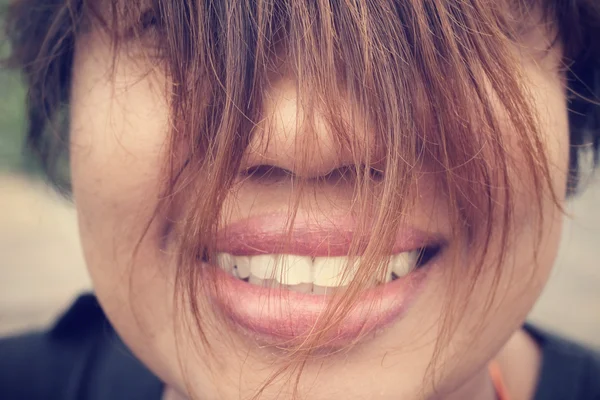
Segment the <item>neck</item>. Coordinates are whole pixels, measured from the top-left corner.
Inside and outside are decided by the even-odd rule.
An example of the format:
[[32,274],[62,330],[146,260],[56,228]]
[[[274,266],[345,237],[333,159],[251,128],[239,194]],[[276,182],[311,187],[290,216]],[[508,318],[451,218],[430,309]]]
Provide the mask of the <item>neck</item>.
[[[510,398],[516,400],[530,400],[534,398],[538,380],[538,376],[542,361],[542,355],[537,343],[523,330],[518,330],[503,347],[496,357],[500,369]],[[444,396],[443,400],[474,399],[479,400],[498,400],[487,367],[485,368],[449,396]],[[434,400],[442,400],[437,398]]]
[[161,400],[188,400],[188,398],[182,395],[177,391],[171,387],[167,386],[165,389]]
[[[533,398],[541,362],[541,353],[536,343],[525,332],[518,330],[498,354],[497,359],[511,397],[516,400],[528,400]],[[477,373],[453,392],[442,397],[435,397],[429,400],[462,400],[466,399],[483,400],[497,400],[497,396],[486,364]],[[166,387],[162,400],[187,400],[187,398],[172,388]]]
[[436,396],[430,400],[462,400],[466,399],[481,400],[498,400],[497,395],[486,364],[480,371],[451,393],[447,393],[442,396]]

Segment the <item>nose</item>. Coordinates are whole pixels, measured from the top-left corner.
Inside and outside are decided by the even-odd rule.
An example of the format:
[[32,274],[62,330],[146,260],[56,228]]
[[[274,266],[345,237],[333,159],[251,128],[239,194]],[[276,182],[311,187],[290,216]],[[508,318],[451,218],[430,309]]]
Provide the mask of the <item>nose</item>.
[[348,132],[334,132],[324,114],[319,107],[312,107],[310,112],[300,105],[294,80],[282,79],[271,84],[264,97],[262,120],[258,125],[245,155],[242,167],[246,169],[261,166],[268,166],[290,171],[295,177],[310,178],[324,176],[339,168],[353,166],[366,160],[357,160],[353,154],[364,154],[366,138],[361,138],[361,134],[353,132],[351,138]]

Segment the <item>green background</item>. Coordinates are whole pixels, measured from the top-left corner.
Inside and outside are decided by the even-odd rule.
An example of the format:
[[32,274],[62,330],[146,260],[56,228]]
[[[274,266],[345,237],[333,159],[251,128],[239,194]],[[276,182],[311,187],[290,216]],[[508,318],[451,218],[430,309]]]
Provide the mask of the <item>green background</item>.
[[[26,153],[24,149],[24,142],[25,120],[24,115],[25,91],[20,74],[15,71],[10,71],[0,66],[0,173],[7,172],[26,172],[30,173],[35,171],[35,163]],[[7,0],[0,0],[0,27],[3,31],[0,35],[0,59],[4,60],[9,55],[9,47],[4,34],[5,8]]]

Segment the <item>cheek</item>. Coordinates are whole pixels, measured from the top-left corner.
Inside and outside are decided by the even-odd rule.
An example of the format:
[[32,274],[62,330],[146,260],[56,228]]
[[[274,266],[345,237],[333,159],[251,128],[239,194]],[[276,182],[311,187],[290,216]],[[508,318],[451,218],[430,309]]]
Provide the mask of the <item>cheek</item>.
[[[564,80],[559,76],[555,68],[551,68],[542,62],[538,68],[532,68],[527,73],[527,77],[531,84],[530,89],[533,105],[537,113],[540,130],[540,145],[544,148],[547,159],[548,177],[552,186],[549,190],[542,191],[541,226],[535,223],[528,234],[533,236],[542,235],[542,242],[547,241],[558,244],[561,229],[563,216],[561,208],[565,205],[568,175],[569,153],[569,131],[568,112]],[[517,178],[517,194],[518,198],[517,223],[521,220],[531,222],[532,216],[537,210],[537,200],[540,193],[535,191],[534,186],[521,179]],[[557,245],[552,244],[552,254],[556,253]],[[517,167],[515,173],[517,177],[521,169]],[[548,186],[543,182],[542,188]],[[554,260],[553,256],[549,266]]]
[[117,60],[113,78],[110,69],[111,56],[106,47],[100,44],[83,41],[78,46],[74,67],[71,115],[71,152],[73,159],[73,179],[84,178],[76,183],[78,189],[113,200],[117,204],[144,198],[141,193],[156,193],[161,155],[166,142],[168,111],[164,93],[165,83],[152,75],[144,76],[133,62]]
[[[127,286],[126,267],[131,264],[133,251],[148,226],[158,202],[164,153],[167,145],[168,111],[164,93],[165,82],[151,74],[143,75],[138,65],[129,61],[117,60],[114,78],[110,71],[111,49],[94,34],[94,38],[82,38],[78,43],[74,68],[71,115],[71,157],[73,192],[78,213],[82,243],[88,266],[101,301],[106,297],[105,304],[108,312],[123,299],[110,300],[107,291],[112,296],[119,290],[125,291]],[[141,246],[142,257],[156,256],[160,229],[151,226],[144,241],[153,244]]]
[[112,57],[109,46],[102,42],[98,34],[90,38],[81,38],[77,44],[71,100],[71,164],[73,192],[77,210],[82,247],[97,297],[112,324],[133,351],[160,376],[170,381],[172,372],[177,370],[177,363],[156,362],[156,348],[167,349],[164,353],[173,355],[176,351],[168,329],[172,326],[172,300],[174,268],[168,268],[160,243],[166,218],[160,214],[153,219],[160,197],[163,161],[168,150],[169,112],[166,93],[167,83],[164,78],[142,70],[139,65],[129,60],[118,60],[113,76],[110,69]]
[[569,148],[569,135],[568,106],[566,96],[566,85],[562,76],[558,77],[558,73],[554,70],[537,70],[537,73],[530,73],[531,78],[533,103],[538,112],[542,144],[546,149],[548,160],[549,173],[553,183],[557,198],[560,202],[564,202],[566,193],[566,186],[568,174]]
[[117,59],[114,80],[110,70],[111,55],[108,47],[95,38],[80,41],[77,48],[72,89],[71,126],[71,148],[73,189],[78,209],[83,219],[97,224],[94,229],[117,222],[117,231],[122,231],[138,222],[141,215],[153,210],[158,196],[161,159],[167,136],[168,109],[164,99],[164,83],[150,75],[144,77],[134,63]]
[[554,68],[548,65],[558,65],[558,56],[552,53],[548,57],[556,58],[530,67],[525,70],[533,107],[537,113],[540,130],[540,145],[544,148],[548,163],[548,177],[552,186],[549,189],[544,176],[540,175],[542,191],[525,177],[524,171],[528,171],[528,164],[539,160],[529,160],[509,138],[510,147],[515,149],[516,156],[514,167],[511,172],[515,190],[514,199],[515,205],[513,219],[515,230],[507,259],[507,265],[503,267],[507,270],[504,280],[508,292],[515,297],[515,311],[525,315],[536,300],[548,277],[556,256],[561,235],[563,215],[561,207],[564,207],[568,172],[569,138],[568,115],[564,83]]

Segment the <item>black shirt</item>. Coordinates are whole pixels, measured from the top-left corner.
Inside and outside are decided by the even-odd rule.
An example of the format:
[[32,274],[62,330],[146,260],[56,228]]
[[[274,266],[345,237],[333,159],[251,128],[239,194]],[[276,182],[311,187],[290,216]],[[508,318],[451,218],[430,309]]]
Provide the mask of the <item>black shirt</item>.
[[[80,297],[49,331],[0,340],[0,400],[130,400],[134,399],[161,400],[164,385],[128,350],[115,333],[93,295],[85,295]],[[538,343],[542,351],[542,364],[535,400],[600,400],[600,355],[575,344],[533,327],[524,327]]]

